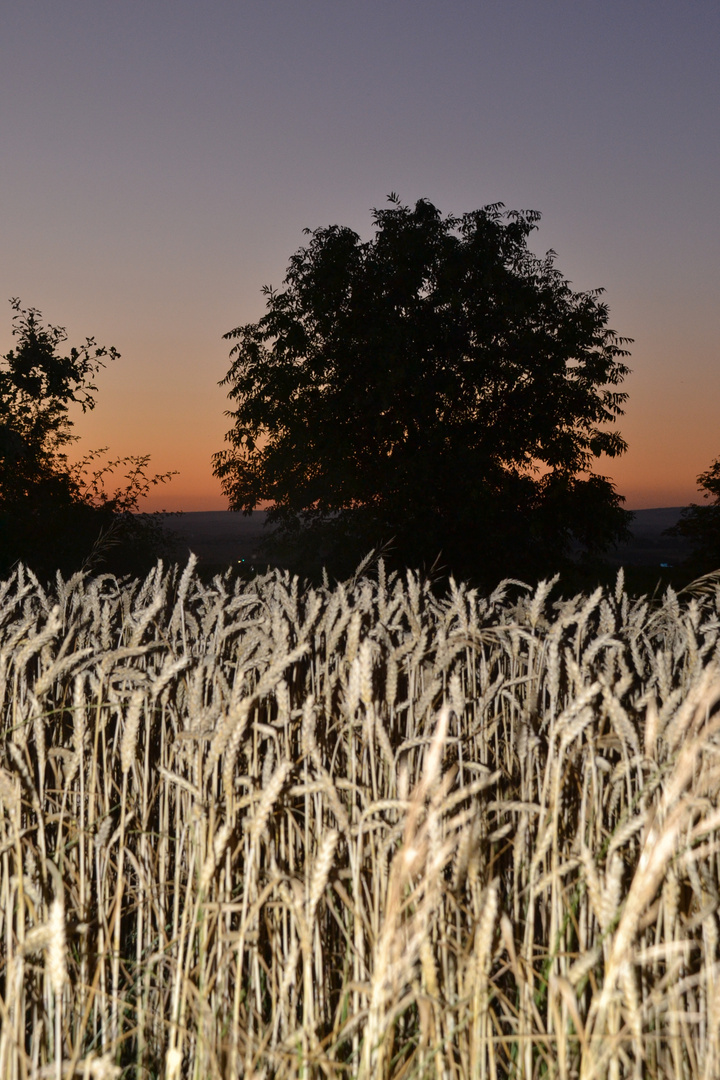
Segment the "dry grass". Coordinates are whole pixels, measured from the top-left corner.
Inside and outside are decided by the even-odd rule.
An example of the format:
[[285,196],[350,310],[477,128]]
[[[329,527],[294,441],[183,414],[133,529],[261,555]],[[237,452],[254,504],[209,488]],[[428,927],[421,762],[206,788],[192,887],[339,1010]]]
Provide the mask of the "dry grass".
[[614,591],[553,601],[549,582],[533,590],[506,581],[487,599],[458,585],[439,598],[415,575],[386,580],[383,568],[338,587],[313,590],[278,572],[243,584],[225,575],[203,586],[191,563],[182,574],[157,568],[144,583],[78,576],[48,592],[23,568],[0,586],[0,696],[3,729],[0,787],[0,1077],[193,1077],[448,1078],[717,1078],[720,1074],[720,710],[720,587],[712,580],[683,600],[669,590],[659,606],[627,597],[620,577]]

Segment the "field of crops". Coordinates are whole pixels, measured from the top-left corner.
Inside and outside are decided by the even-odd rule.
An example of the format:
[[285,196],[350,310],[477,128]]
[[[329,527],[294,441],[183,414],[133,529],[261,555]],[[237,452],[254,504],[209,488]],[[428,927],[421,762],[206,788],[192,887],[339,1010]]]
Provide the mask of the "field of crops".
[[653,602],[628,598],[620,575],[615,589],[563,597],[562,581],[531,588],[506,581],[488,598],[457,585],[443,593],[414,574],[387,577],[381,562],[342,585],[311,588],[280,572],[245,581],[228,574],[203,584],[191,561],[185,570],[157,568],[143,583],[77,576],[46,591],[22,566],[0,589],[0,1077],[306,1078],[657,1078],[717,1080],[720,1075],[720,592],[713,579]]

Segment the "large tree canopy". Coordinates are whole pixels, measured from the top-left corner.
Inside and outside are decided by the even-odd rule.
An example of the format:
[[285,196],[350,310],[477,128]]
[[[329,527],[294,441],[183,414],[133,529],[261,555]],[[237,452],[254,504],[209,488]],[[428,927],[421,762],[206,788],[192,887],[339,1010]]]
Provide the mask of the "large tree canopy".
[[401,559],[429,563],[439,554],[452,571],[486,578],[505,571],[533,573],[561,559],[574,543],[598,551],[623,535],[627,516],[609,479],[589,472],[594,458],[622,454],[627,444],[610,426],[621,413],[626,396],[615,389],[629,370],[622,361],[628,341],[607,328],[608,311],[599,291],[575,292],[556,268],[554,251],[539,259],[527,247],[540,215],[532,211],[506,212],[500,203],[458,217],[444,216],[426,199],[409,208],[392,195],[389,209],[373,211],[375,235],[369,242],[341,225],[317,229],[291,259],[282,290],[266,287],[267,312],[259,321],[230,331],[232,365],[224,381],[235,407],[227,448],[214,456],[214,468],[233,509],[249,512],[267,500],[273,505],[269,516],[284,532],[323,538],[323,555],[332,563],[343,552],[352,561],[369,546],[391,538]]

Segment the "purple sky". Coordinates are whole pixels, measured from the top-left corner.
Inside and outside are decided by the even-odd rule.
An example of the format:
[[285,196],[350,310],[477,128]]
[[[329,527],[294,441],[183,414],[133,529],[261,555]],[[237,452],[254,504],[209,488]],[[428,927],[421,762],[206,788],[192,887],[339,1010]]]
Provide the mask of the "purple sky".
[[[371,212],[394,189],[406,204],[426,196],[445,213],[462,213],[495,201],[543,212],[533,247],[558,251],[557,265],[578,290],[604,286],[615,331],[634,338],[626,413],[618,427],[630,445],[624,458],[599,463],[632,508],[682,504],[699,499],[694,479],[720,452],[720,220],[716,207],[720,166],[720,6],[711,2],[408,0],[27,0],[0,4],[0,300],[17,295],[78,341],[89,335],[118,348],[123,357],[100,375],[97,409],[77,421],[78,453],[109,444],[111,454],[151,453],[153,470],[181,472],[146,508],[216,509],[225,506],[209,457],[224,445],[226,392],[216,385],[230,364],[222,333],[263,314],[262,284],[281,285],[289,258],[304,241],[301,229],[340,222],[370,238]],[[0,322],[0,352],[10,347],[10,305]]]

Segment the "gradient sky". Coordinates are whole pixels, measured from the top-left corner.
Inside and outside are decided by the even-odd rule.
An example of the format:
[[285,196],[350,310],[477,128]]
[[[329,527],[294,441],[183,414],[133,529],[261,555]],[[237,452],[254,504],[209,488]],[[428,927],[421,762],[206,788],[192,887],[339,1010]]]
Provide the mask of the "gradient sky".
[[[290,256],[305,241],[302,230],[336,222],[371,238],[371,207],[381,207],[393,189],[406,204],[426,196],[445,214],[466,212],[496,201],[543,213],[532,247],[557,251],[557,266],[577,290],[605,287],[612,329],[633,339],[626,413],[618,426],[630,448],[620,460],[601,459],[596,470],[611,476],[630,509],[701,502],[694,479],[720,454],[720,123],[720,7],[715,0],[516,0],[21,0],[0,0],[0,300],[15,296],[67,330],[72,344],[91,334],[123,355],[99,376],[97,408],[76,420],[77,453],[107,444],[113,456],[150,453],[153,471],[179,470],[181,474],[144,504],[146,509],[219,510],[227,505],[211,470],[211,455],[225,444],[227,392],[216,384],[230,366],[224,332],[263,315],[262,284],[281,285]],[[0,318],[0,352],[11,347],[9,304]]]

